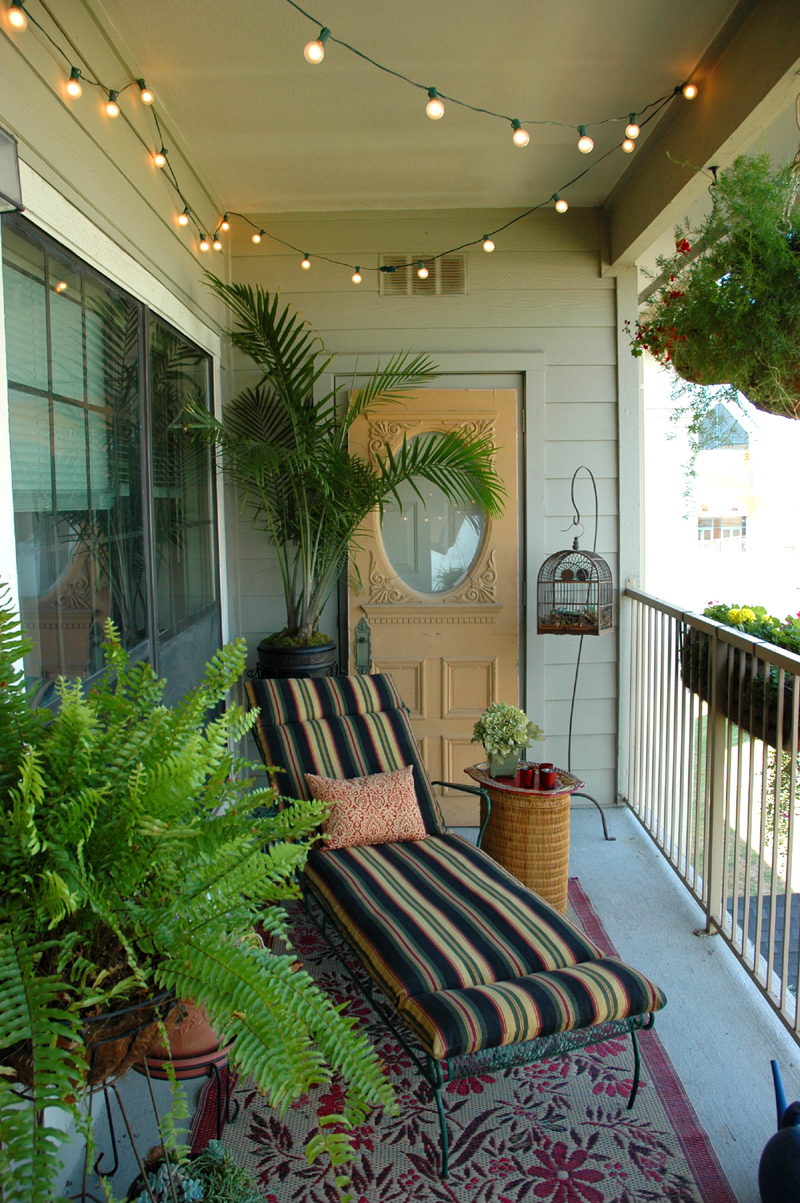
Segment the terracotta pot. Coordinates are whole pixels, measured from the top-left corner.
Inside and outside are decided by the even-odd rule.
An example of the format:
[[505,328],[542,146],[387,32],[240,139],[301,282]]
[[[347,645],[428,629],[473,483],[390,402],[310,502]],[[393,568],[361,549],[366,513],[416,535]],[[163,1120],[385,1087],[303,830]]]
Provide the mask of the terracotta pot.
[[[166,1047],[158,1035],[150,1047],[145,1059],[150,1076],[163,1079],[167,1077],[165,1063],[171,1061],[178,1080],[204,1076],[212,1064],[220,1067],[226,1063],[233,1042],[221,1048],[218,1034],[212,1026],[204,1008],[187,1000],[180,1004],[184,1016],[169,1033],[169,1043]],[[138,1072],[144,1072],[143,1066],[136,1065]]]
[[303,648],[280,647],[263,640],[258,646],[258,676],[264,679],[311,678],[335,675],[337,661],[337,653],[336,644],[333,640],[325,644]]

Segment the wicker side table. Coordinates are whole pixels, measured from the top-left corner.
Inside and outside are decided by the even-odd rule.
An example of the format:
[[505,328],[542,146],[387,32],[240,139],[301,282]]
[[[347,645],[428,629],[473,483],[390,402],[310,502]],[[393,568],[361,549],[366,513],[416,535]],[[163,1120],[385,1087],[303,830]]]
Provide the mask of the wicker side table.
[[[515,783],[519,778],[490,776],[488,763],[467,767],[466,773],[487,790],[491,801],[491,811],[481,846],[483,850],[527,886],[562,913],[566,911],[567,903],[571,793],[584,787],[584,783],[572,774],[556,769],[556,789],[524,788]],[[486,806],[482,799],[482,812]]]

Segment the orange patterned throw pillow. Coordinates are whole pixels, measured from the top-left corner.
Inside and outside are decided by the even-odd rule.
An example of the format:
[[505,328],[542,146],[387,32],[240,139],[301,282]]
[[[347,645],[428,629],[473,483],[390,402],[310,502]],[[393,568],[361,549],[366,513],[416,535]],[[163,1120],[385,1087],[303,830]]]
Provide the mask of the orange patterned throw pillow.
[[307,773],[305,779],[312,797],[333,804],[331,812],[322,829],[329,839],[324,848],[329,849],[424,839],[427,834],[415,792],[412,767],[408,766],[391,772],[350,779],[331,779]]

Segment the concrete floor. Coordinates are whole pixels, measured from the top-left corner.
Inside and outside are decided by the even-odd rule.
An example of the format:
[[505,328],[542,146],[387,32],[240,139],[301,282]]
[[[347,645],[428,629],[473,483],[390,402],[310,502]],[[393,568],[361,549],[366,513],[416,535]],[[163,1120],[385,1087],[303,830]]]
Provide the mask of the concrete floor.
[[769,1060],[774,1057],[779,1063],[789,1102],[800,1097],[800,1048],[752,983],[720,937],[698,938],[693,931],[704,926],[702,912],[627,807],[605,811],[614,843],[604,841],[596,811],[576,808],[572,811],[570,874],[578,877],[621,957],[647,974],[665,990],[669,1005],[657,1015],[656,1028],[740,1203],[759,1203],[757,1172],[762,1148],[775,1129],[775,1107]]
[[[666,992],[669,1006],[657,1016],[657,1030],[692,1104],[710,1138],[739,1203],[759,1203],[757,1172],[761,1150],[776,1126],[769,1060],[773,1057],[779,1061],[789,1101],[800,1097],[800,1049],[752,984],[720,937],[698,938],[693,932],[703,925],[702,913],[632,814],[625,807],[606,811],[613,842],[603,841],[599,816],[592,807],[572,811],[570,874],[578,877],[621,956],[654,979]],[[119,1085],[130,1111],[137,1145],[144,1150],[157,1141],[145,1080],[131,1072]],[[132,1179],[137,1169],[125,1134],[120,1139],[121,1168],[115,1183],[118,1192]],[[108,1152],[107,1127],[101,1114],[97,1126],[98,1146]],[[193,1107],[201,1083],[191,1083],[189,1104]],[[167,1105],[165,1086],[158,1084],[159,1106]],[[80,1176],[73,1171],[67,1193],[77,1186]],[[474,829],[462,833],[474,837]]]

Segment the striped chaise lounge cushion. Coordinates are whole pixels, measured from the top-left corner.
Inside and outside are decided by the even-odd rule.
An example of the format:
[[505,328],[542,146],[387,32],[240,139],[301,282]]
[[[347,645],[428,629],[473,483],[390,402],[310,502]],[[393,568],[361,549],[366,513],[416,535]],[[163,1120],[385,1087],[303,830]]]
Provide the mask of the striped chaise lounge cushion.
[[307,799],[310,795],[303,774],[312,773],[331,778],[351,778],[413,766],[415,790],[427,832],[440,835],[446,829],[410,725],[407,710],[389,675],[250,681],[245,685],[250,703],[259,713],[254,733],[265,764],[283,769],[274,782],[283,796]]
[[311,852],[305,871],[306,880],[381,990],[414,1032],[427,1053],[437,1060],[655,1011],[666,1002],[656,985],[623,963],[607,957],[570,922],[469,842],[447,833],[402,702],[389,676],[249,681],[249,702],[260,710],[256,733],[265,764],[285,770],[275,780],[283,796],[308,797],[304,772],[346,778],[411,766],[428,837],[419,841]]

